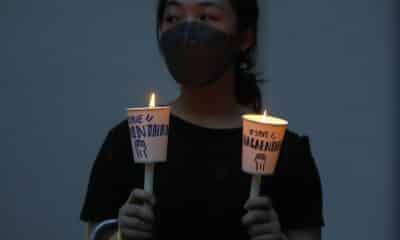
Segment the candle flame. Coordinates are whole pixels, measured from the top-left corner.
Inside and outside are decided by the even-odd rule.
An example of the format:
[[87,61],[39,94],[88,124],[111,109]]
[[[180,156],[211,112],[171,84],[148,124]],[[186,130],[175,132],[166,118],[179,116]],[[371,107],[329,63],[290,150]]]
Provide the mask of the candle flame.
[[155,106],[155,93],[152,93],[150,98],[149,105],[150,108],[154,108]]
[[265,108],[264,113],[262,117],[262,120],[263,122],[267,122],[267,111]]

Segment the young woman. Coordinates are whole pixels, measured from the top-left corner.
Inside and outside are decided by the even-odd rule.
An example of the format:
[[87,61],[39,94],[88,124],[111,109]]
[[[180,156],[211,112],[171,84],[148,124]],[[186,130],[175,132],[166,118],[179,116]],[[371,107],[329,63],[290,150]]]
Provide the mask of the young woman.
[[157,33],[160,50],[171,74],[180,86],[181,95],[171,105],[171,113],[167,162],[157,165],[154,183],[154,195],[143,191],[143,165],[134,164],[131,147],[127,120],[123,121],[109,131],[93,167],[81,216],[82,220],[88,222],[90,233],[98,223],[111,218],[118,218],[118,231],[111,231],[107,239],[121,238],[125,240],[148,239],[246,239],[258,240],[265,239],[316,240],[321,239],[321,228],[324,224],[322,212],[322,194],[319,174],[311,153],[308,138],[299,136],[288,130],[286,134],[275,175],[262,177],[261,196],[249,199],[250,176],[241,171],[242,114],[262,111],[260,92],[255,75],[251,71],[253,67],[253,55],[256,48],[258,13],[257,0],[160,0],[157,15]]

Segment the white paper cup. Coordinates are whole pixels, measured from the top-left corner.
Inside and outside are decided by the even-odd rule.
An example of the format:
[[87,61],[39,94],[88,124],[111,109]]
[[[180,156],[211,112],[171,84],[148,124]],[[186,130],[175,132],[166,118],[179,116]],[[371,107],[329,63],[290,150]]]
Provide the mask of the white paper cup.
[[165,162],[167,158],[168,135],[169,129],[170,107],[156,107],[152,108],[127,108],[129,129],[132,148],[135,163],[148,163]]
[[287,121],[279,118],[267,116],[267,117],[260,115],[249,114],[243,116],[243,123],[242,170],[252,175],[271,175],[274,173],[286,130],[288,125]]

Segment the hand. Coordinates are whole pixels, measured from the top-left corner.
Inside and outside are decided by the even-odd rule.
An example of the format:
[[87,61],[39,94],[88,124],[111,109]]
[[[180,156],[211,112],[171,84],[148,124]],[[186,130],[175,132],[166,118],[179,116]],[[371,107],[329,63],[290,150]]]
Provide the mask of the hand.
[[268,197],[260,196],[249,199],[244,206],[248,211],[243,217],[242,220],[243,225],[246,227],[251,238],[251,240],[287,240],[286,236],[281,232],[281,228],[278,216],[275,210],[273,209],[271,201]]
[[155,218],[153,210],[155,203],[155,197],[151,194],[147,193],[140,189],[134,189],[131,193],[126,203],[120,208],[118,217],[119,223],[119,229],[121,236],[122,240],[132,240],[151,239],[153,234],[153,225]]

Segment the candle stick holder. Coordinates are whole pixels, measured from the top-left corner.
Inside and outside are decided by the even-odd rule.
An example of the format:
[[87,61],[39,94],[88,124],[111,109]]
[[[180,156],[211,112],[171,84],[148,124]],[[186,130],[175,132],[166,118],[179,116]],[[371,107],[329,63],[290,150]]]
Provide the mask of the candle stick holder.
[[262,175],[273,175],[279,155],[288,123],[286,120],[270,116],[267,115],[265,110],[264,115],[252,114],[243,115],[243,126],[242,159],[242,170],[247,173],[252,175],[251,187],[250,190],[250,198],[259,195]]
[[170,107],[155,107],[155,96],[153,93],[148,107],[138,108],[127,108],[129,129],[134,161],[136,163],[140,163],[145,164],[145,169],[144,190],[149,193],[153,193],[153,184],[155,163],[161,162],[165,162],[167,158],[168,135],[169,131]]

